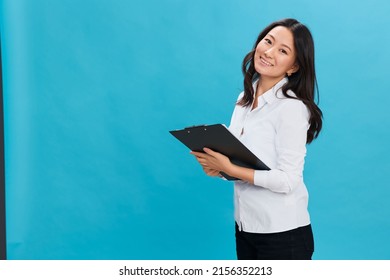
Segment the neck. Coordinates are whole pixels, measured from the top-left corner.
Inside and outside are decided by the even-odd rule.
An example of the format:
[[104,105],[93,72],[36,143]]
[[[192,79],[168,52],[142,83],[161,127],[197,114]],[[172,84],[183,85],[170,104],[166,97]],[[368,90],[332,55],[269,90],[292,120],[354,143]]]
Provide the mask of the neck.
[[282,79],[277,80],[273,79],[267,79],[263,77],[260,77],[260,78],[257,85],[256,92],[256,97],[257,97],[263,94],[269,90],[277,84]]

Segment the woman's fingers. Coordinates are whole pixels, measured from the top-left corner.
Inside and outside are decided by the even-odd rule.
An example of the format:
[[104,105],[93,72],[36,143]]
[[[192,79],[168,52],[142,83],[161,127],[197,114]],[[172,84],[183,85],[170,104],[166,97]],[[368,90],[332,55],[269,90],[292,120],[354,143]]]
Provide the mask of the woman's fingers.
[[216,170],[207,168],[203,168],[204,172],[209,176],[219,176],[220,172]]
[[213,156],[218,155],[218,153],[206,148],[205,152],[199,152],[191,151],[190,154],[194,155],[196,159],[202,167],[205,173],[209,176],[220,176],[220,172],[217,168],[217,166],[215,163],[216,158]]
[[229,159],[225,156],[208,148],[203,148],[204,152],[199,152],[191,151],[191,154],[195,156],[198,161],[202,166],[202,167],[206,167],[213,170],[217,170],[220,171],[224,169],[228,162],[229,163],[230,163]]
[[219,153],[212,150],[206,147],[204,148],[203,149],[203,150],[205,153],[210,155],[214,157],[218,155]]

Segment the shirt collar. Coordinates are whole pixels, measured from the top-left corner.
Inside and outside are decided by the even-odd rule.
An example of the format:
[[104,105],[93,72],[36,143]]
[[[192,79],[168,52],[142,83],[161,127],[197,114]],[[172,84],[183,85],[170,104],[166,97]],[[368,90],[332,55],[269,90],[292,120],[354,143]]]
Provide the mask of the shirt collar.
[[[270,89],[264,93],[260,96],[258,97],[264,99],[264,101],[270,104],[271,104],[277,99],[284,96],[281,90],[280,89],[288,82],[288,78],[286,77],[285,77],[278,82]],[[258,81],[257,80],[254,86],[255,86],[255,91],[257,86]]]

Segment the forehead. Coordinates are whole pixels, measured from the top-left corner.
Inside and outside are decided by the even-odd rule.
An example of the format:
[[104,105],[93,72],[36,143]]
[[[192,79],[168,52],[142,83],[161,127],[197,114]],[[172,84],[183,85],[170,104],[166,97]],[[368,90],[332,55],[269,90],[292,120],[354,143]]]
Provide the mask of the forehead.
[[274,38],[276,42],[287,46],[291,48],[293,48],[294,44],[294,38],[292,32],[287,28],[283,26],[277,26],[270,30],[267,35],[272,37]]

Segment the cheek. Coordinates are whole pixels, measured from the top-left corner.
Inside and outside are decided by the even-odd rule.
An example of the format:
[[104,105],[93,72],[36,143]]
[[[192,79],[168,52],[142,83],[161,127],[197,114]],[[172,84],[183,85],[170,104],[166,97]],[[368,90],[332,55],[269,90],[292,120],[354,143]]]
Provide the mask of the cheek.
[[255,54],[259,54],[259,53],[263,52],[262,47],[260,44],[260,43],[256,46],[255,53]]
[[294,60],[289,57],[283,56],[282,55],[279,59],[280,64],[283,65],[284,68],[289,69],[294,65]]

